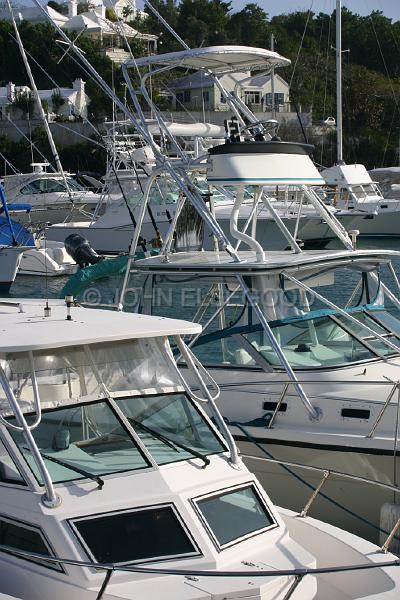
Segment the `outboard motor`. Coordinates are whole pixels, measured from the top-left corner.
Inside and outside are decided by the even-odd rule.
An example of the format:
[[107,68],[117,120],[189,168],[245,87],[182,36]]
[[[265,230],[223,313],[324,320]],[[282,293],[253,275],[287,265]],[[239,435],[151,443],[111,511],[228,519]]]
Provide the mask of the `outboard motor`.
[[90,245],[87,239],[76,233],[70,235],[64,240],[64,245],[67,252],[78,265],[81,268],[95,264],[104,259],[104,257],[97,254]]

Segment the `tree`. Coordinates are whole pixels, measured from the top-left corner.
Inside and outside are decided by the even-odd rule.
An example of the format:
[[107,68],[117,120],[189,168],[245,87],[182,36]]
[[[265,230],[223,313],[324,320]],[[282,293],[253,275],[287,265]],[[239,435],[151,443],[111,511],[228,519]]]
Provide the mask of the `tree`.
[[65,104],[65,100],[61,94],[60,90],[55,90],[52,94],[51,98],[53,111],[57,114],[58,114],[61,107]]
[[267,15],[261,7],[254,3],[251,3],[246,5],[242,11],[233,14],[230,19],[229,28],[232,41],[240,44],[253,46],[264,47],[269,45],[269,37],[270,29]]

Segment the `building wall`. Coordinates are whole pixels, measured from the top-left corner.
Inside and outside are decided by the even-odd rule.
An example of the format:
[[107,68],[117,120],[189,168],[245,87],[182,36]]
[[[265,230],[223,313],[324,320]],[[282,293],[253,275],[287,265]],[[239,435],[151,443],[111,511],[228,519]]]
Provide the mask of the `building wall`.
[[[204,100],[204,110],[210,110],[225,111],[229,110],[229,105],[225,102],[217,85],[198,87],[200,85],[196,81],[196,86],[192,87],[184,87],[180,90],[178,86],[175,87],[176,93],[172,106],[176,110],[182,110],[184,106],[188,110],[196,110],[203,109],[203,98]],[[233,94],[238,83],[241,82],[239,95],[243,101],[249,100],[250,104],[254,110],[265,111],[270,110],[272,105],[271,92],[271,80],[266,81],[263,85],[251,85],[252,81],[246,81],[250,76],[250,72],[240,72],[242,73],[226,74],[220,78],[221,85],[227,92]],[[276,110],[285,112],[290,111],[289,98],[289,86],[282,78],[276,75],[274,80],[275,102]]]

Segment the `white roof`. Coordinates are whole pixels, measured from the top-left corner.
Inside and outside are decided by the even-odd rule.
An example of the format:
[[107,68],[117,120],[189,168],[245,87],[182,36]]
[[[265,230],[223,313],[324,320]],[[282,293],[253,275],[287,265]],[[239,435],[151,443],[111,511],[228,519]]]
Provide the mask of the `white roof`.
[[172,65],[195,69],[205,69],[216,74],[220,74],[239,71],[254,70],[266,70],[276,67],[287,66],[290,64],[290,60],[283,57],[277,53],[266,49],[243,46],[212,46],[156,55],[148,56],[132,60],[128,60],[126,64],[129,66],[145,66],[153,64],[162,65],[170,64]]
[[358,185],[371,184],[373,182],[369,174],[364,165],[360,164],[351,164],[347,165],[336,165],[320,172],[325,181],[329,185]]
[[[76,345],[89,344],[131,339],[161,337],[172,335],[180,335],[195,334],[201,331],[201,325],[182,320],[97,309],[92,309],[80,307],[72,307],[71,311],[72,321],[67,320],[67,308],[63,300],[52,300],[48,302],[51,308],[51,317],[44,317],[45,300],[41,299],[0,299],[0,329],[1,335],[0,352],[19,352]],[[18,302],[24,311],[19,313]]]
[[261,272],[282,271],[292,272],[298,268],[311,267],[324,264],[341,264],[352,262],[374,264],[387,262],[394,258],[400,258],[400,252],[388,250],[364,250],[312,250],[294,254],[288,251],[269,251],[265,253],[266,263],[256,262],[255,253],[250,251],[239,252],[239,256],[242,262],[238,263],[224,251],[184,252],[171,253],[167,263],[161,255],[135,261],[135,267],[142,271],[189,272],[193,273],[206,272],[210,274],[217,273],[227,273],[232,274],[247,273],[251,272],[257,274]]
[[[48,21],[42,10],[37,7],[14,6],[13,9],[14,17],[18,25],[21,20],[32,22],[46,22]],[[43,6],[44,11],[49,15],[52,20],[59,24],[67,22],[68,18],[52,8],[46,5],[47,6]],[[0,18],[8,21],[11,20],[10,13],[7,5],[0,8]]]

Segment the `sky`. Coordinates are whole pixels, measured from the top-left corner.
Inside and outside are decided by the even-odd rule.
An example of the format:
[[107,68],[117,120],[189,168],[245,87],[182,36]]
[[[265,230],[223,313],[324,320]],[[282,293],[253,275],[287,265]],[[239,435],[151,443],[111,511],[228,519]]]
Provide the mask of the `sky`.
[[[235,10],[239,10],[252,1],[261,6],[270,17],[276,15],[291,12],[298,10],[309,10],[312,4],[312,11],[316,13],[321,12],[331,13],[336,4],[335,0],[232,0],[232,5]],[[400,0],[343,0],[342,5],[355,13],[363,15],[369,14],[374,10],[381,10],[385,16],[391,18],[395,21],[400,20]]]

